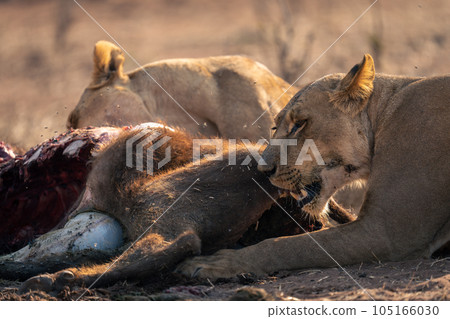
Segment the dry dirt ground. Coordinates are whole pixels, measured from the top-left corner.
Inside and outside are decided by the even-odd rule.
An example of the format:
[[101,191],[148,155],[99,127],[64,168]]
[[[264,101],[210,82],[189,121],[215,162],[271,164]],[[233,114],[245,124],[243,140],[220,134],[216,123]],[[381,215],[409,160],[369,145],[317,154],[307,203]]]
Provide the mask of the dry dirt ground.
[[[362,264],[349,267],[345,267],[346,273],[338,268],[326,269],[313,269],[301,271],[282,272],[266,278],[255,278],[250,275],[243,275],[235,280],[217,283],[203,283],[188,282],[175,277],[167,276],[158,282],[144,286],[137,286],[131,283],[122,282],[106,289],[100,288],[88,290],[81,288],[67,289],[57,295],[51,295],[41,292],[33,292],[21,295],[16,294],[20,282],[0,281],[0,300],[76,300],[82,295],[81,300],[239,300],[373,300],[450,300],[450,258],[433,260],[419,260],[374,264]],[[358,286],[353,279],[357,280]]]
[[[380,0],[325,54],[312,67],[308,68],[372,2],[356,0],[338,1],[328,0],[308,1],[230,0],[226,1],[192,0],[151,1],[79,0],[81,5],[141,64],[168,58],[208,56],[212,55],[243,54],[262,62],[277,74],[292,82],[306,70],[296,85],[301,86],[328,73],[347,71],[367,53],[374,55],[377,70],[386,73],[425,76],[446,73],[450,71],[450,22],[450,2],[445,0],[414,1],[406,0]],[[0,140],[28,148],[64,130],[67,115],[76,104],[84,88],[89,83],[93,46],[96,41],[110,38],[73,1],[27,0],[0,0]],[[156,283],[141,287],[128,283],[119,283],[107,289],[94,289],[87,292],[82,299],[91,300],[158,300],[183,299],[202,300],[238,298],[318,299],[349,300],[371,299],[346,274],[336,268],[281,273],[265,279],[243,278],[235,282],[200,285],[170,277]],[[449,260],[441,259],[346,267],[347,271],[376,299],[401,300],[448,300],[450,287]],[[81,288],[65,292],[56,297],[36,292],[20,296],[16,293],[19,282],[0,281],[0,300],[75,299],[85,291]],[[242,287],[264,288],[266,293],[252,289],[235,294]],[[131,70],[137,67],[128,57],[124,69]]]

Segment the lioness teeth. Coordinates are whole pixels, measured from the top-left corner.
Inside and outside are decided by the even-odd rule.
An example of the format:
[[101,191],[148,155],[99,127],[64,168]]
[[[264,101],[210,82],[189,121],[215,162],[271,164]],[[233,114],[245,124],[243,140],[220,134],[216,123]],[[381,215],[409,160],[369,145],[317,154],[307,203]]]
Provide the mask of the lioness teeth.
[[302,200],[308,195],[306,191],[301,189],[300,194],[294,193],[295,192],[290,192],[290,195],[296,199],[298,201]]
[[300,200],[300,195],[296,193],[292,192],[290,192],[290,195],[296,199],[297,201]]
[[308,194],[306,190],[302,189],[301,191],[302,199],[308,196]]

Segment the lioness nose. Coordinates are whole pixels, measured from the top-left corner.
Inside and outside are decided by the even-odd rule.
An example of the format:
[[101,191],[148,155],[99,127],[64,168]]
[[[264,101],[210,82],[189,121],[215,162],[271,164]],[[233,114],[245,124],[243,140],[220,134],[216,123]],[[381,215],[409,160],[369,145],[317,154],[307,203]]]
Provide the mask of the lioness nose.
[[277,167],[276,169],[276,165],[272,165],[268,164],[270,165],[258,165],[258,170],[264,173],[269,177],[275,174]]

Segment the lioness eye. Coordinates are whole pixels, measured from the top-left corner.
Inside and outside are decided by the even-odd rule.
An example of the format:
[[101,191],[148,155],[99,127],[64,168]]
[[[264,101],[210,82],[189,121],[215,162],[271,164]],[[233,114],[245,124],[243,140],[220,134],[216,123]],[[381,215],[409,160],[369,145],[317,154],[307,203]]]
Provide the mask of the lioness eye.
[[275,127],[272,127],[271,130],[276,130],[277,129],[276,125]]
[[296,122],[292,128],[290,134],[292,134],[296,133],[296,132],[301,130],[305,127],[306,123],[306,120],[304,120],[302,121]]

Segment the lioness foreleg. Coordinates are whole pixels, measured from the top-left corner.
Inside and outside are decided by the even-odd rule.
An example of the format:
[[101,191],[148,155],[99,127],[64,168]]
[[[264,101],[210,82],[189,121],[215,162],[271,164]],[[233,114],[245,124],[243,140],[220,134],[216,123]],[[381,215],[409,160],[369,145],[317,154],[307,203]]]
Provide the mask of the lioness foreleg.
[[382,258],[389,254],[390,247],[385,235],[376,234],[376,227],[366,227],[367,223],[358,220],[351,223],[321,231],[293,236],[269,239],[263,241],[255,245],[238,250],[222,250],[211,256],[205,256],[195,257],[180,264],[175,271],[189,277],[214,280],[221,278],[230,278],[242,273],[253,273],[257,275],[266,275],[277,271],[299,269],[313,267],[330,267],[339,265],[346,265],[366,261],[374,261],[378,258]]

